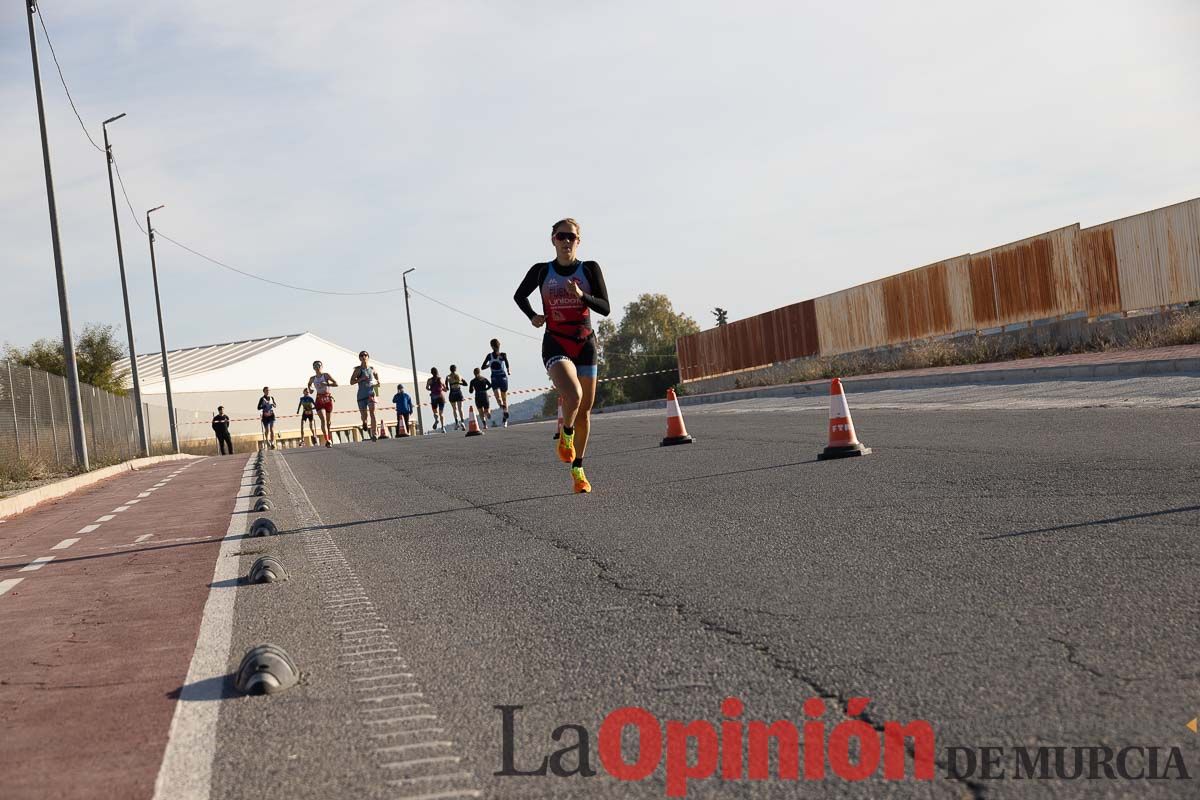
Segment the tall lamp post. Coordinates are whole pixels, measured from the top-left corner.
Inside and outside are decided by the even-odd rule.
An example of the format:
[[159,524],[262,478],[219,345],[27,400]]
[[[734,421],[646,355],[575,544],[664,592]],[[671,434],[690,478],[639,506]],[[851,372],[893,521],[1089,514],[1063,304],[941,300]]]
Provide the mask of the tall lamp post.
[[176,454],[180,453],[180,447],[175,410],[171,389],[167,352],[161,307],[160,295],[157,274],[154,244],[155,240],[150,218],[150,214],[165,207],[161,205],[146,211],[146,225],[149,242],[158,326],[159,330],[162,365],[166,393],[168,416],[173,450]]
[[419,389],[419,378],[417,370],[417,363],[415,357],[415,346],[413,338],[408,292],[406,275],[416,270],[411,268],[402,273],[406,310],[406,317],[410,346],[410,353],[414,383],[414,396],[418,419],[418,428],[424,433],[423,421]]
[[55,265],[63,344],[65,373],[72,426],[73,449],[76,461],[82,470],[86,472],[90,468],[85,435],[75,350],[73,341],[65,276],[62,259],[56,204],[48,142],[33,19],[33,15],[37,11],[36,0],[26,0],[28,20],[28,27],[41,139],[53,251]]
[[123,113],[103,121],[104,140],[114,227],[124,307],[130,365],[139,440],[139,452],[144,457],[149,455],[149,446],[145,424],[141,395],[127,283],[115,190],[113,179],[113,155],[107,132],[107,125],[127,116]]

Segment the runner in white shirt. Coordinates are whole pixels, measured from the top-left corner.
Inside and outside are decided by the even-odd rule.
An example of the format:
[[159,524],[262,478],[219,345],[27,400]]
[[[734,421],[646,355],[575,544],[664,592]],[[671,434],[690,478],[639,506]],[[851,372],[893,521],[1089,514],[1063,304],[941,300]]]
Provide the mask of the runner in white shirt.
[[317,415],[320,420],[322,429],[322,436],[326,447],[331,447],[331,415],[333,408],[333,396],[329,389],[339,385],[330,375],[323,371],[323,364],[319,361],[313,361],[314,374],[308,378],[307,388],[311,390],[315,389],[315,403]]

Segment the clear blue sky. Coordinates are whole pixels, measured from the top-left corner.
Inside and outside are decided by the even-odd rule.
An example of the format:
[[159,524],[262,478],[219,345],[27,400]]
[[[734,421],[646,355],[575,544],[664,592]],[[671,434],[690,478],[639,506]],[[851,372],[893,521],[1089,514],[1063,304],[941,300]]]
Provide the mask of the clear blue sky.
[[[115,149],[138,213],[164,202],[155,223],[164,233],[253,272],[321,289],[376,289],[399,285],[402,268],[415,267],[413,286],[466,311],[536,336],[509,297],[530,264],[551,258],[548,224],[568,214],[583,221],[583,255],[604,265],[615,309],[644,292],[662,292],[707,328],[716,304],[738,317],[1078,221],[1089,224],[1200,196],[1200,47],[1200,2],[829,3],[825,2],[356,2],[173,0],[136,4],[111,0],[43,0],[41,5],[80,112],[99,141],[101,119],[128,112],[112,129]],[[171,348],[306,330],[395,363],[408,364],[402,296],[332,299],[271,288],[219,270],[163,242],[158,253]],[[18,344],[58,333],[58,316],[23,4],[8,2],[0,21],[0,240],[6,304],[0,339]],[[122,315],[103,157],[83,138],[41,42],[44,87],[74,322],[120,322]],[[494,330],[414,297],[414,323],[420,368],[478,362]],[[122,212],[138,350],[158,350],[146,241]],[[514,362],[516,387],[544,384],[537,342],[500,333]]]

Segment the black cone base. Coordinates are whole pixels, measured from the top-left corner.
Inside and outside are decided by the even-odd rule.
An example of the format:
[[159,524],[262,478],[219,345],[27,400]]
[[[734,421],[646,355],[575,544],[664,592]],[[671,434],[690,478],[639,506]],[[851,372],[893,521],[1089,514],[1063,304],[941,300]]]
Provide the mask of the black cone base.
[[666,437],[661,441],[660,446],[665,446],[685,444],[689,444],[695,442],[692,436],[684,434],[684,436],[674,437]]
[[872,452],[870,448],[866,447],[860,443],[851,446],[835,447],[827,447],[817,456],[818,460],[826,460],[867,455]]
[[479,436],[483,435],[482,430],[476,430],[472,431],[468,431],[466,434],[467,437],[475,436]]

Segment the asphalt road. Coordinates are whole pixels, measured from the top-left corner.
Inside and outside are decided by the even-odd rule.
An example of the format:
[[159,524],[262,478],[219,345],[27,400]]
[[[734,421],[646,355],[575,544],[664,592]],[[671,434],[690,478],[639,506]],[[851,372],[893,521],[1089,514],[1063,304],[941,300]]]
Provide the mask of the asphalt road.
[[[693,446],[659,448],[665,425],[659,412],[597,416],[586,465],[596,493],[573,496],[566,467],[554,459],[549,425],[524,425],[470,439],[461,434],[272,453],[268,461],[281,536],[243,542],[243,570],[261,552],[279,553],[293,573],[287,584],[239,587],[230,669],[248,646],[267,639],[287,647],[305,672],[303,684],[281,695],[223,701],[213,779],[213,797],[664,797],[667,787],[662,766],[643,782],[620,782],[607,775],[596,752],[601,722],[615,708],[640,705],[660,719],[722,721],[721,701],[731,695],[746,704],[742,719],[806,721],[804,700],[825,697],[827,735],[845,718],[849,697],[868,697],[867,722],[928,720],[936,732],[938,769],[933,781],[721,781],[716,777],[690,782],[688,797],[1194,797],[1200,794],[1200,739],[1183,726],[1200,711],[1198,563],[1200,552],[1200,420],[1195,409],[859,410],[854,415],[861,439],[876,451],[869,457],[817,463],[825,434],[824,417],[784,400],[686,409]],[[1192,781],[948,779],[946,747],[1020,746],[1180,746]],[[515,716],[515,766],[526,771],[577,738],[570,730],[556,743],[550,732],[567,722],[587,728],[595,777],[502,777],[502,724],[498,705],[524,706]]]

